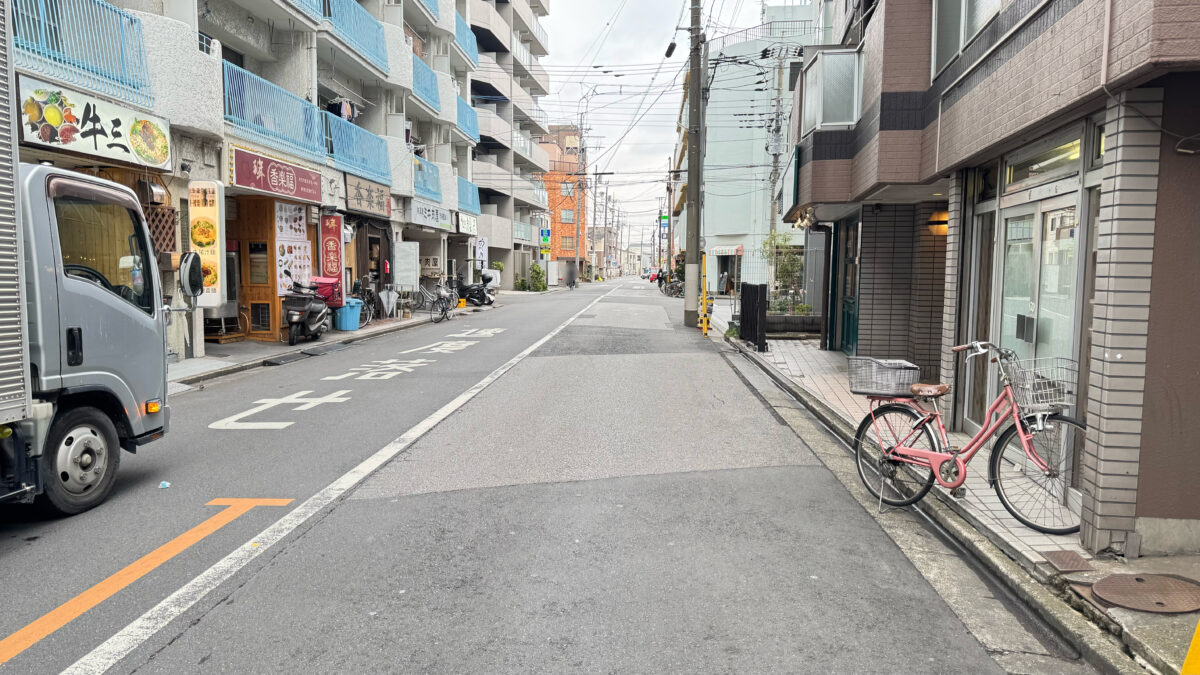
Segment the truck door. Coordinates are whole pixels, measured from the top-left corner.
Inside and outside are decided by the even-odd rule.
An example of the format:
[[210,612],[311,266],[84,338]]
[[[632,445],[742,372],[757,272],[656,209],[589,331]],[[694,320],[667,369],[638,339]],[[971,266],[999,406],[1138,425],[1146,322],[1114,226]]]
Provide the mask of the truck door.
[[166,412],[145,413],[147,401],[165,402],[165,322],[161,314],[157,272],[140,207],[132,195],[111,186],[70,177],[51,178],[48,193],[56,260],[61,338],[60,365],[64,389],[106,390],[117,396],[127,413],[135,437],[165,426]]

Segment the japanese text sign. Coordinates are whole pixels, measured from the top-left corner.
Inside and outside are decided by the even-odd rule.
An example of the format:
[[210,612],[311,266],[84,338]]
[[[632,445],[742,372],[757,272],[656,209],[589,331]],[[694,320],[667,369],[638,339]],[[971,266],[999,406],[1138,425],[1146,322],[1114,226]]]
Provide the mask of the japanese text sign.
[[21,140],[29,144],[71,151],[135,165],[161,169],[171,169],[170,124],[164,119],[115,104],[78,91],[21,76],[19,86],[21,105]]
[[322,198],[320,173],[285,162],[271,158],[234,146],[231,150],[232,158],[232,173],[230,182],[234,185],[309,202],[320,203]]
[[188,233],[191,249],[200,256],[203,276],[202,294],[195,300],[198,307],[218,307],[225,301],[224,284],[224,249],[223,186],[218,181],[191,181],[188,185]]
[[345,174],[347,209],[353,211],[385,218],[390,217],[391,204],[390,195],[390,188],[384,185],[363,179],[351,174]]

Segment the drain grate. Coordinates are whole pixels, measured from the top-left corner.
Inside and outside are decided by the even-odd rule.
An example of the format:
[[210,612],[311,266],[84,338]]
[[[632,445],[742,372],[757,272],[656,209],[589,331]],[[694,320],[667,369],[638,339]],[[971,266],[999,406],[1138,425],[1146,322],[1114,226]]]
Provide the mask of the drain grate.
[[1162,613],[1185,613],[1200,610],[1200,585],[1193,581],[1171,576],[1152,574],[1114,574],[1097,581],[1092,587],[1093,594],[1100,600],[1112,605],[1145,612]]

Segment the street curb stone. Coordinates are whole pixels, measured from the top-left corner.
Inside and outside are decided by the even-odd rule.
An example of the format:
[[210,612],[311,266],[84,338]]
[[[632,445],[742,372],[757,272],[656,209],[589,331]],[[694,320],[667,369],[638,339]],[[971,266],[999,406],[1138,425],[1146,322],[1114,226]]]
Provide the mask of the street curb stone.
[[[1073,608],[1069,602],[1042,583],[954,510],[939,499],[925,499],[920,504],[920,508],[968,550],[1017,596],[1066,639],[1091,663],[1110,675],[1143,675],[1147,673],[1122,646],[1119,638],[1106,631]],[[855,429],[830,407],[818,398],[799,388],[757,353],[747,349],[737,339],[723,338],[726,342],[748,357],[773,381],[799,402],[846,443],[852,443]]]

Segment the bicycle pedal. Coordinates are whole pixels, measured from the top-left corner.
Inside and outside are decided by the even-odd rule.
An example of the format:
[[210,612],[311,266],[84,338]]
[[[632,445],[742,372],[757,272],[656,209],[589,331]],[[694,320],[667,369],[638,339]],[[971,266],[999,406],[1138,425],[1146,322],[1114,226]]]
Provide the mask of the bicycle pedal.
[[956,499],[962,499],[966,497],[967,493],[967,488],[961,486],[951,490],[951,496]]

